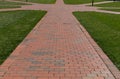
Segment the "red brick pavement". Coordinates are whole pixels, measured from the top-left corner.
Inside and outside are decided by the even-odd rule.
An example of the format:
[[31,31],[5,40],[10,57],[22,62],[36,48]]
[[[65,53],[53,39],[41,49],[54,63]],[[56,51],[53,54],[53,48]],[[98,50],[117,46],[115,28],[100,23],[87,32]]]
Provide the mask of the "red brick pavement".
[[[0,78],[3,79],[120,79],[117,70],[108,58],[101,50],[93,40],[84,28],[78,22],[72,14],[69,8],[65,7],[64,6],[62,0],[57,0],[56,4],[50,8],[48,12],[45,16],[35,27],[23,41],[15,50],[3,64],[1,65],[0,70]],[[116,72],[117,76],[114,75],[110,68],[112,68]],[[108,62],[111,67],[108,67]]]

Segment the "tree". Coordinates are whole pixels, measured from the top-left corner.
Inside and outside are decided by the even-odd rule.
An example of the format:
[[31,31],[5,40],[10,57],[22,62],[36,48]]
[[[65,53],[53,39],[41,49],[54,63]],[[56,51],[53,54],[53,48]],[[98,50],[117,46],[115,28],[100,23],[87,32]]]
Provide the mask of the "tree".
[[92,7],[94,4],[94,0],[92,0]]

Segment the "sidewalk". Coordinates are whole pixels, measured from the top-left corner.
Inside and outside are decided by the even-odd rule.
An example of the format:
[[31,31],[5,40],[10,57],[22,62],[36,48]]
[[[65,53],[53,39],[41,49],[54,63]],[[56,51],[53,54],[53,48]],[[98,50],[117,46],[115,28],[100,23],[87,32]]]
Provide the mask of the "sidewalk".
[[[118,79],[120,78],[115,78],[113,74],[108,67],[102,57],[106,57],[106,55],[104,54],[99,54],[96,50],[94,46],[97,44],[91,41],[92,40],[88,33],[87,32],[83,27],[83,26],[79,24],[75,17],[72,14],[68,8],[64,7],[62,0],[57,0],[56,4],[48,12],[44,17],[35,27],[24,40],[16,49],[5,62],[1,65],[0,70],[0,79]],[[111,63],[109,60],[108,61]]]

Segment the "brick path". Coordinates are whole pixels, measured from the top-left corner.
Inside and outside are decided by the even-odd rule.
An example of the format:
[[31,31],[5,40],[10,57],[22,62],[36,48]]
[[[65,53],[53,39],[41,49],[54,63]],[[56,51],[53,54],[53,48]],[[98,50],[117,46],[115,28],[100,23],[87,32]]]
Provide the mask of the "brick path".
[[[45,16],[35,27],[24,40],[9,57],[1,66],[0,69],[0,79],[120,79],[120,75],[118,70],[117,69],[111,62],[108,58],[97,45],[90,36],[84,28],[79,23],[72,14],[72,10],[73,11],[78,9],[78,7],[83,7],[78,10],[87,11],[98,10],[94,7],[87,7],[84,5],[80,5],[74,6],[64,5],[62,0],[57,0],[56,4],[52,5],[47,5],[37,4],[26,6],[24,6],[18,10],[30,10],[34,9],[37,10],[41,9],[49,11],[48,12]],[[10,10],[14,10],[16,9],[12,9]]]

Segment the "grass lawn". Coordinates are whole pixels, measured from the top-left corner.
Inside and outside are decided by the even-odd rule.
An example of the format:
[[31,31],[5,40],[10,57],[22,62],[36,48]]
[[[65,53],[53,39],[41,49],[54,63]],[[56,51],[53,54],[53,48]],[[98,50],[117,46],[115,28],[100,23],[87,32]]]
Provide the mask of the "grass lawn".
[[20,8],[22,6],[1,6],[0,4],[0,9],[12,8]]
[[98,44],[108,56],[119,69],[120,69],[120,15],[109,14],[105,13],[89,12],[74,12],[74,14],[76,17],[80,22],[87,30]]
[[29,5],[27,4],[14,2],[2,1],[0,1],[0,9],[7,8],[20,8],[22,4],[23,5]]
[[113,2],[111,3],[107,3],[101,4],[97,4],[94,6],[101,7],[103,7],[100,9],[105,10],[111,11],[120,12],[120,2]]
[[102,7],[120,7],[120,2],[114,2],[110,3],[98,4],[97,4],[93,6]]
[[27,5],[24,3],[20,3],[14,2],[4,1],[0,1],[0,5]]
[[[29,2],[37,3],[48,4],[52,4],[56,2],[56,0],[26,0]],[[25,0],[17,0],[20,1],[27,1]]]
[[102,10],[112,11],[116,12],[120,12],[120,9],[105,9],[103,8]]
[[37,23],[45,14],[47,12],[43,11],[10,11],[12,12],[8,11],[10,12],[0,12],[0,63],[1,65],[4,61],[16,47],[26,36],[33,28]]
[[[63,1],[67,4],[82,4],[87,3],[91,3],[91,0],[65,0]],[[106,0],[93,0],[96,2],[104,1]]]

